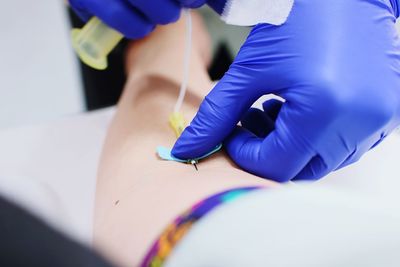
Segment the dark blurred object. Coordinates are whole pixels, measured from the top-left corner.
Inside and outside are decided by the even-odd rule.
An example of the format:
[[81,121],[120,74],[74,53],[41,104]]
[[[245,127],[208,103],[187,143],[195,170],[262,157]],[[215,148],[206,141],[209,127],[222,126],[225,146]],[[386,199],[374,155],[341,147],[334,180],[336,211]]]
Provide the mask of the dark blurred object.
[[209,74],[212,81],[220,80],[224,75],[225,73],[229,68],[233,61],[233,58],[230,53],[228,47],[225,43],[221,43],[218,47],[215,54],[214,58],[209,68]]
[[51,228],[41,221],[22,209],[8,201],[0,197],[0,266],[9,267],[31,267],[35,266],[46,267],[111,267],[112,265],[108,263],[95,253]]

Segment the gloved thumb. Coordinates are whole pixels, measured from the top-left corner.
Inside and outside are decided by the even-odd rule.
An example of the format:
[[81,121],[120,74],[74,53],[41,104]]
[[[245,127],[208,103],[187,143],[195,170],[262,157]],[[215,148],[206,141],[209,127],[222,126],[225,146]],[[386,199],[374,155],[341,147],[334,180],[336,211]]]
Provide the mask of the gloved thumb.
[[175,157],[183,159],[189,159],[199,157],[207,153],[213,149],[227,137],[235,127],[241,117],[258,98],[257,91],[253,88],[252,76],[248,70],[245,71],[241,69],[240,65],[233,64],[230,69],[210,93],[206,96],[201,105],[197,114],[191,123],[185,130],[177,141],[173,148],[172,153]]

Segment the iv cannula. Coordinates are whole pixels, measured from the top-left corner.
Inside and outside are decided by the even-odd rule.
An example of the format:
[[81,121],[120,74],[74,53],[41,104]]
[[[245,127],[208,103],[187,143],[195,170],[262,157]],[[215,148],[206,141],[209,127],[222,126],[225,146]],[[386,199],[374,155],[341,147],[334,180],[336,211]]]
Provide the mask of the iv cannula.
[[[108,65],[107,58],[108,54],[114,49],[123,38],[122,34],[104,24],[101,20],[96,17],[92,17],[89,21],[82,29],[73,29],[71,33],[73,47],[83,62],[87,65],[95,69],[100,70],[106,69]],[[185,50],[183,72],[183,78],[178,98],[174,108],[174,112],[170,115],[169,120],[170,124],[178,138],[182,132],[186,125],[183,115],[180,111],[186,92],[189,75],[190,63],[190,53],[192,42],[192,23],[190,11],[185,9],[186,18],[187,25]],[[197,171],[197,166],[195,161],[191,161],[191,163]]]
[[[74,48],[82,61],[89,66],[98,70],[103,70],[107,68],[107,56],[118,44],[123,38],[122,34],[106,25],[96,17],[94,17],[81,29],[73,29],[71,33],[72,35],[72,43]],[[190,54],[192,42],[192,21],[190,11],[187,9],[183,9],[186,16],[186,39],[183,69],[182,83],[180,88],[179,95],[172,114],[170,116],[169,121],[177,137],[182,133],[186,125],[183,115],[180,110],[186,93],[189,75],[190,63]]]

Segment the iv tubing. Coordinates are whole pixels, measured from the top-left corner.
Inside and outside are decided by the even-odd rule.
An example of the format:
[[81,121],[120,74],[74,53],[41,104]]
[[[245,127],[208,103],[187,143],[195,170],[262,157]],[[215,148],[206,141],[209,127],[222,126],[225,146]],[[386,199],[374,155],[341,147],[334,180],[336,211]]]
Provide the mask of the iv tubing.
[[190,61],[190,55],[192,43],[192,20],[191,16],[190,11],[189,9],[184,9],[184,12],[186,16],[186,37],[185,48],[184,57],[183,72],[183,76],[179,94],[179,96],[175,105],[174,110],[175,113],[180,111],[179,110],[181,109],[187,89],[188,79],[189,79]]

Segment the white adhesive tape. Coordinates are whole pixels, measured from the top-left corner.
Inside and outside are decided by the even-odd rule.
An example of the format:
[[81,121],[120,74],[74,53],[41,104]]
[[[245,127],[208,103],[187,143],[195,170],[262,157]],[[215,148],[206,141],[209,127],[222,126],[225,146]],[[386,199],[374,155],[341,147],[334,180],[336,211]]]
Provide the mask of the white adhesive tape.
[[294,3],[294,0],[228,0],[226,4],[222,14],[222,18],[226,23],[234,25],[245,26],[250,26],[255,25],[261,23],[266,23],[276,25],[280,25],[286,22]]

